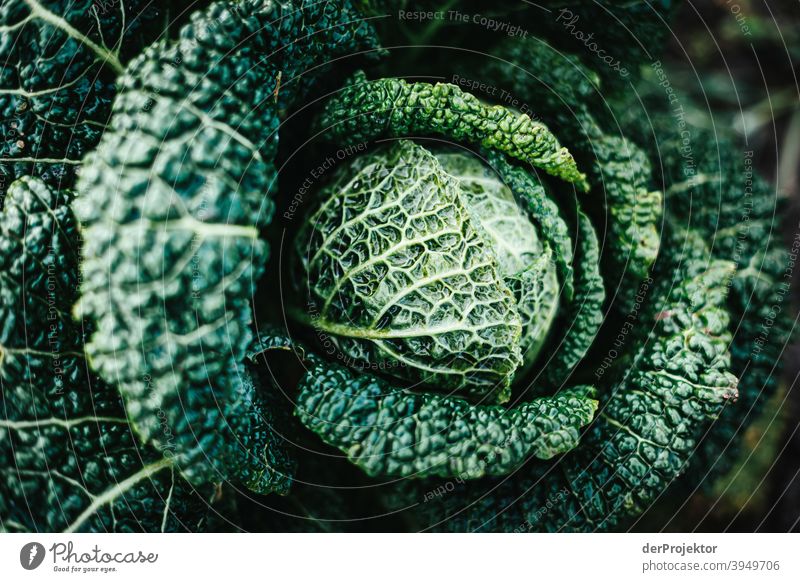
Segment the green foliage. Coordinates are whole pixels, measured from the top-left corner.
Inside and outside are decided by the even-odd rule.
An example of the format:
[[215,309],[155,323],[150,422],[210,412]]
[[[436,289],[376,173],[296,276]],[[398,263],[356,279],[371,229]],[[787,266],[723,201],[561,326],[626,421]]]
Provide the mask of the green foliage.
[[510,190],[477,162],[460,154],[443,154],[438,158],[414,143],[403,140],[385,152],[361,156],[343,170],[321,194],[323,201],[299,232],[295,251],[301,266],[297,278],[300,297],[308,296],[307,304],[296,309],[297,317],[320,333],[330,335],[339,350],[361,364],[376,365],[401,378],[463,393],[466,397],[507,401],[510,383],[522,362],[522,350],[540,343],[547,332],[557,304],[557,278],[531,221],[519,210]]
[[377,377],[325,361],[284,336],[274,335],[275,331],[264,331],[253,351],[259,355],[278,349],[294,349],[307,361],[296,401],[296,414],[305,425],[329,444],[343,451],[350,460],[371,476],[392,476],[418,478],[433,476],[475,479],[488,475],[504,475],[514,470],[531,456],[547,460],[574,448],[578,442],[581,428],[591,421],[597,406],[592,387],[581,386],[565,390],[552,397],[544,397],[507,408],[496,405],[472,404],[458,397],[415,393],[395,387]]
[[0,439],[3,473],[0,483],[0,528],[5,531],[182,531],[199,529],[205,523],[207,490],[196,491],[177,474],[169,457],[141,445],[129,425],[118,392],[91,372],[82,350],[90,322],[71,320],[72,305],[78,297],[80,240],[76,220],[70,207],[74,194],[69,190],[82,155],[96,145],[105,127],[116,88],[114,81],[124,62],[164,31],[162,10],[149,3],[128,0],[103,9],[91,2],[4,2],[0,8],[0,25],[5,35],[0,50],[4,65],[0,79],[0,122],[4,139],[0,152],[0,272],[0,385],[2,392]]
[[400,79],[381,79],[368,82],[364,73],[358,73],[327,105],[318,123],[326,139],[344,143],[356,143],[385,136],[400,137],[422,133],[443,136],[462,142],[478,145],[504,153],[576,185],[580,189],[587,189],[585,177],[578,169],[569,151],[561,146],[545,125],[501,106],[488,106],[472,95],[451,84],[408,83]]
[[[662,88],[650,79],[641,85],[646,106],[655,113],[646,125],[635,115],[636,107],[622,100],[614,104],[632,138],[638,140],[652,155],[660,155],[660,178],[666,186],[666,201],[672,214],[713,242],[712,252],[715,257],[734,262],[736,271],[732,278],[728,307],[736,324],[731,347],[733,372],[740,380],[739,400],[725,409],[693,459],[690,473],[692,486],[702,483],[705,488],[713,487],[716,478],[728,471],[737,454],[744,429],[755,419],[766,402],[777,389],[781,357],[792,337],[792,320],[789,301],[792,260],[779,237],[783,207],[774,190],[753,168],[753,151],[745,145],[737,144],[730,136],[685,122],[683,126],[670,114]],[[688,118],[703,118],[687,95],[678,95]],[[798,240],[792,240],[795,256]]]
[[[649,291],[634,329],[624,328],[629,344],[600,383],[601,412],[585,438],[555,466],[532,462],[520,468],[521,460],[497,473],[517,471],[501,481],[481,480],[435,503],[419,503],[437,483],[401,484],[389,498],[415,508],[417,525],[462,531],[476,529],[508,530],[531,529],[603,530],[620,528],[647,509],[691,466],[710,449],[716,427],[732,426],[725,420],[739,393],[731,353],[730,317],[748,311],[736,306],[735,294],[752,275],[737,272],[731,257],[703,243],[715,231],[696,228],[715,207],[704,203],[694,217],[689,213],[696,200],[686,200],[686,214],[669,202],[682,185],[676,182],[665,195],[655,190],[648,150],[626,136],[610,132],[613,109],[594,104],[599,79],[573,56],[565,55],[536,39],[521,43],[515,39],[496,46],[502,65],[490,66],[490,81],[508,87],[554,121],[559,140],[575,150],[577,163],[588,168],[586,180],[604,198],[575,198],[531,183],[531,166],[571,181],[575,175],[497,145],[502,138],[483,136],[485,112],[505,109],[479,103],[459,109],[448,101],[455,88],[385,79],[369,82],[360,76],[325,106],[318,125],[329,139],[344,143],[389,137],[439,137],[478,148],[536,227],[536,237],[524,236],[527,242],[547,241],[547,250],[564,248],[541,224],[567,225],[572,252],[554,252],[559,275],[573,286],[561,301],[557,319],[568,329],[551,337],[535,365],[552,386],[597,369],[597,362],[584,361],[604,319],[604,278],[615,286],[611,306],[629,310],[638,287]],[[383,398],[388,396],[391,410],[427,397],[441,416],[449,410],[437,396],[413,393],[402,398],[371,375],[346,378],[323,366],[312,369],[301,383],[302,402],[314,395],[310,412],[297,405],[303,422],[372,475],[414,475],[416,471],[451,479],[457,471],[430,472],[414,448],[417,432],[411,431],[387,453],[381,420],[397,415],[381,416]],[[600,251],[595,227],[602,216],[607,222],[602,272],[596,268]],[[763,239],[743,252],[760,263],[769,232],[761,232]],[[321,195],[335,208],[342,189],[335,184]],[[733,235],[743,236],[741,212],[730,220]],[[758,277],[764,292],[779,292],[776,282]],[[557,495],[560,509],[543,513],[539,509]],[[356,310],[360,303],[346,293],[341,302]],[[764,360],[776,364],[778,344]],[[785,265],[776,252],[766,264]],[[558,212],[550,212],[542,200],[557,204]],[[670,224],[668,233],[660,233],[665,215]],[[491,237],[495,246],[513,237]],[[425,379],[410,388],[424,392]],[[380,367],[374,374],[397,375]],[[378,450],[391,460],[381,465]],[[369,418],[366,427],[353,419]],[[660,247],[670,249],[657,260]],[[754,316],[771,322],[768,313]],[[435,389],[437,382],[427,382],[427,390]],[[324,226],[316,236],[326,238]],[[458,417],[472,419],[465,410]],[[318,216],[309,221],[319,227]],[[420,403],[410,411],[425,409]]]
[[[287,107],[312,81],[307,71],[337,56],[375,45],[367,25],[358,21],[348,3],[334,2],[287,5],[266,1],[243,4],[219,2],[193,15],[176,42],[159,42],[149,47],[117,82],[121,89],[113,108],[114,123],[84,167],[78,186],[83,195],[75,209],[85,227],[84,276],[79,312],[97,324],[87,349],[94,367],[103,378],[119,387],[139,437],[163,450],[171,446],[184,473],[194,483],[228,478],[242,481],[258,492],[285,491],[284,467],[273,467],[258,398],[241,363],[252,338],[250,300],[267,258],[267,248],[258,231],[271,220],[274,206],[268,196],[274,185],[280,107]],[[165,439],[164,425],[173,439]]]
[[350,460],[373,476],[425,477],[432,476],[474,479],[488,475],[506,475],[532,456],[541,459],[549,459],[574,448],[578,443],[582,427],[592,419],[597,406],[590,387],[578,387],[565,390],[552,397],[544,397],[509,408],[494,405],[473,405],[457,397],[410,393],[390,386],[377,377],[357,374],[344,367],[320,364],[310,369],[301,383],[296,411],[302,422],[328,443],[344,451]]
[[[536,33],[521,39],[446,23],[399,27],[390,38],[409,36],[409,68],[442,80],[437,67],[468,74],[480,83],[412,82],[394,54],[366,72],[350,73],[385,55],[370,21],[406,2],[223,0],[189,12],[176,35],[169,12],[138,0],[103,5],[36,0],[0,1],[0,122],[4,138],[0,148],[0,522],[4,531],[193,531],[207,526],[210,503],[222,503],[240,528],[353,529],[365,507],[416,528],[462,531],[599,531],[624,529],[672,488],[718,477],[734,458],[738,435],[775,389],[780,354],[791,334],[786,308],[791,261],[774,233],[779,206],[769,185],[741,167],[753,155],[708,130],[676,124],[664,93],[648,79],[636,86],[639,62],[654,59],[672,2],[547,3],[550,19],[536,19],[540,6],[515,7],[512,18]],[[574,32],[593,21],[597,42],[630,76],[604,61]],[[420,65],[444,37],[467,50]],[[265,501],[283,515],[273,518],[256,509]],[[359,500],[345,492],[353,481]]]
[[[568,455],[554,472],[538,466],[513,479],[494,484],[488,496],[480,486],[423,506],[424,520],[453,531],[498,530],[596,531],[614,529],[647,509],[682,472],[708,427],[737,393],[737,378],[730,373],[729,314],[724,306],[734,266],[728,262],[711,260],[708,248],[697,235],[678,229],[671,236],[670,244],[680,245],[681,251],[659,263],[652,300],[643,319],[649,324],[638,331],[636,341],[641,346],[620,379],[608,389],[597,421],[580,447]],[[559,501],[554,511],[541,511],[555,497]],[[518,500],[513,511],[502,512],[513,499]]]
[[575,56],[562,53],[539,39],[508,39],[498,46],[487,72],[490,80],[535,103],[537,109],[557,122],[559,140],[568,144],[583,166],[587,168],[592,190],[590,194],[598,200],[603,197],[604,220],[608,221],[607,277],[614,294],[620,294],[620,303],[630,303],[634,290],[647,275],[658,254],[662,213],[662,193],[651,189],[651,172],[649,159],[640,148],[621,134],[610,120],[598,76]]
[[199,529],[205,518],[204,502],[176,472],[170,458],[138,443],[127,420],[118,392],[91,373],[83,356],[83,343],[87,322],[74,322],[69,314],[78,292],[79,235],[68,195],[57,194],[36,178],[23,178],[13,183],[0,218],[0,380],[3,395],[0,404],[0,456],[3,465],[0,486],[0,528],[4,531],[170,531]]
[[25,175],[36,175],[54,188],[71,187],[81,158],[97,144],[107,123],[116,89],[114,81],[128,60],[163,32],[164,11],[154,3],[141,0],[127,0],[102,6],[92,0],[50,1],[32,0],[28,2],[7,0],[0,4],[0,28],[4,37],[0,47],[0,61],[3,65],[0,75],[0,129],[3,139],[0,143],[0,201],[15,178]]

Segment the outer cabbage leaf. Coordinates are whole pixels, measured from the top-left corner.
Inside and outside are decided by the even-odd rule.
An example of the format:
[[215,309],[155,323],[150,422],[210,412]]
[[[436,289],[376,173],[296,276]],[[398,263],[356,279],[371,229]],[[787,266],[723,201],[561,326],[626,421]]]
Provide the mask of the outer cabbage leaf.
[[370,29],[346,1],[280,3],[265,0],[246,3],[220,2],[194,14],[175,42],[158,42],[137,58],[119,80],[120,92],[114,105],[112,125],[82,171],[78,187],[83,195],[75,209],[85,227],[84,276],[79,311],[97,325],[87,349],[93,366],[105,380],[119,386],[139,437],[163,450],[172,448],[183,473],[194,483],[231,478],[264,493],[276,488],[275,468],[269,466],[263,417],[249,391],[250,381],[241,363],[252,338],[250,298],[267,257],[266,245],[258,238],[259,229],[270,221],[274,206],[268,195],[274,183],[279,109],[286,109],[330,60],[377,46]]
[[299,383],[295,413],[303,423],[326,443],[343,451],[351,461],[371,476],[394,476],[416,478],[433,476],[475,479],[488,475],[506,475],[532,456],[547,460],[577,446],[582,427],[592,420],[597,404],[592,387],[580,386],[564,390],[555,395],[517,404],[510,408],[493,405],[475,405],[457,397],[415,393],[395,387],[371,373],[364,373],[322,360],[285,336],[266,330],[252,352],[257,355],[277,349],[294,349],[306,368]]
[[456,495],[452,494],[419,508],[432,528],[459,531],[486,529],[510,531],[549,530],[595,531],[618,528],[649,507],[682,472],[710,423],[721,413],[728,401],[736,397],[737,379],[730,373],[729,316],[725,303],[734,266],[729,262],[710,259],[708,248],[697,234],[677,229],[668,243],[677,251],[658,265],[654,277],[656,282],[645,319],[653,326],[638,338],[640,349],[608,396],[601,396],[600,415],[582,444],[554,467],[533,467],[501,482],[488,482]]
[[[670,114],[653,115],[647,123],[635,114],[640,104],[628,104],[616,107],[629,131],[651,154],[660,156],[659,174],[665,186],[666,202],[670,212],[695,228],[711,241],[713,256],[735,262],[736,272],[732,279],[728,307],[735,325],[732,347],[732,369],[740,378],[740,397],[735,406],[728,406],[705,439],[688,472],[687,485],[712,487],[718,477],[729,470],[740,446],[743,432],[777,388],[781,375],[783,354],[792,337],[796,319],[790,318],[790,281],[799,243],[794,238],[790,257],[781,239],[782,208],[774,190],[753,168],[753,153],[748,147],[737,144],[718,127],[713,131],[690,124],[688,119],[706,116],[706,112],[697,112],[688,96],[678,95],[687,117],[683,126]],[[651,82],[640,85],[648,109],[658,111],[666,102],[662,87]]]
[[552,385],[559,386],[566,381],[581,362],[596,338],[602,324],[604,315],[602,309],[605,298],[604,282],[600,273],[599,246],[596,233],[590,220],[584,213],[578,212],[577,241],[578,248],[576,261],[575,299],[567,305],[562,317],[565,327],[561,341],[552,343],[545,366],[545,376]]
[[182,531],[200,528],[206,516],[206,504],[177,473],[169,456],[139,444],[129,425],[118,392],[89,372],[83,353],[85,322],[74,322],[69,313],[77,294],[79,243],[77,223],[69,207],[70,196],[57,194],[36,178],[23,178],[11,185],[4,210],[0,215],[0,412],[0,529],[7,531]]
[[345,87],[327,102],[318,122],[319,130],[328,141],[347,144],[367,141],[382,137],[408,137],[418,135],[441,135],[458,142],[464,142],[500,152],[529,164],[584,190],[588,188],[585,177],[578,169],[570,152],[561,145],[545,125],[529,117],[501,106],[489,106],[473,95],[462,91],[455,85],[447,84],[409,83],[401,79],[387,78],[369,81],[362,71],[355,75]]
[[57,189],[72,186],[76,170],[83,155],[96,145],[106,126],[116,90],[115,81],[125,62],[163,32],[166,11],[155,3],[142,0],[97,3],[92,0],[3,0],[0,4],[0,61],[3,65],[0,75],[0,131],[4,139],[0,143],[0,200],[16,176],[33,174]]
[[638,285],[647,275],[658,253],[662,212],[662,192],[649,189],[651,178],[650,164],[644,152],[631,141],[608,130],[613,124],[606,120],[608,113],[596,105],[604,100],[597,75],[581,64],[574,56],[560,52],[539,38],[505,40],[494,52],[495,59],[487,67],[487,78],[527,102],[537,103],[535,109],[551,121],[560,140],[567,143],[582,165],[589,169],[588,177],[593,191],[604,193],[605,216],[609,228],[604,239],[608,247],[604,252],[604,259],[609,265],[606,282],[620,297],[620,304],[628,303]]
[[531,457],[549,459],[572,449],[578,444],[582,427],[592,420],[597,404],[590,387],[583,386],[566,389],[555,395],[521,403],[509,409],[494,405],[474,405],[457,397],[414,393],[392,387],[374,375],[358,373],[344,367],[323,362],[310,369],[301,382],[296,412],[302,422],[325,442],[342,450],[350,460],[371,476],[425,477],[434,476],[474,479],[489,475],[507,475]]

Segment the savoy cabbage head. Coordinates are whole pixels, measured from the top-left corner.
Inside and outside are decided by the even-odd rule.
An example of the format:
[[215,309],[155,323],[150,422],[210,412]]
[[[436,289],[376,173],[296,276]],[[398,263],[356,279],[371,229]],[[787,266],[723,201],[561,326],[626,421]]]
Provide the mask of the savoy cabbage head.
[[[0,0],[2,74],[0,100],[6,139],[0,159],[0,458],[0,522],[6,531],[162,531],[216,529],[327,529],[390,514],[372,527],[464,531],[589,531],[622,529],[678,486],[701,487],[724,474],[735,456],[742,428],[776,387],[782,350],[790,338],[786,274],[791,260],[775,235],[779,202],[769,184],[752,175],[744,216],[735,168],[741,154],[735,141],[674,117],[659,69],[642,65],[660,51],[660,22],[674,10],[673,2],[660,2],[655,13],[635,3],[569,7],[583,17],[617,22],[597,37],[631,76],[624,80],[531,5],[515,11],[525,36],[437,23],[418,36],[385,20],[405,2],[228,0],[175,3],[171,12],[130,0],[103,9],[89,3]],[[480,46],[482,50],[432,51],[444,37],[455,47]],[[652,43],[644,52],[625,36],[633,31]]]

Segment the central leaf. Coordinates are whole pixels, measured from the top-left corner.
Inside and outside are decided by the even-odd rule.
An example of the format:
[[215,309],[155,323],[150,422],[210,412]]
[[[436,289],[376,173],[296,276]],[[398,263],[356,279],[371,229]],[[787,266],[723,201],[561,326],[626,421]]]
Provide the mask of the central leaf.
[[536,228],[525,211],[520,208],[510,187],[503,182],[495,171],[474,157],[458,153],[437,153],[436,157],[448,173],[459,180],[463,199],[472,213],[474,219],[481,225],[487,244],[496,258],[501,276],[515,298],[523,328],[521,338],[525,370],[535,361],[557,312],[558,305],[559,283],[556,266],[549,243],[541,240]]
[[503,402],[509,398],[511,382],[523,365],[523,349],[534,355],[556,312],[558,283],[549,248],[540,239],[533,224],[517,206],[511,190],[477,160],[462,154],[441,153],[438,158],[414,142],[402,140],[388,148],[360,157],[343,169],[321,193],[321,206],[308,218],[295,243],[306,305],[295,311],[295,318],[315,328],[318,341],[330,345],[340,360],[383,372],[405,380],[479,400]]

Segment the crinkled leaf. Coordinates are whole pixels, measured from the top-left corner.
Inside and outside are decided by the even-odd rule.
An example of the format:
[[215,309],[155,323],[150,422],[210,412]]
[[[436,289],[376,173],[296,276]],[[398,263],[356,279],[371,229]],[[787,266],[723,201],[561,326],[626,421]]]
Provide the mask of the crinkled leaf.
[[4,139],[0,143],[0,200],[15,177],[34,174],[54,188],[71,187],[81,158],[96,145],[106,126],[116,90],[115,81],[125,62],[162,33],[165,11],[155,3],[138,0],[99,3],[92,0],[13,0],[0,3],[0,60],[3,64],[0,74],[0,127]]
[[296,256],[301,265],[299,301],[308,298],[295,315],[352,360],[380,367],[390,374],[442,390],[453,390],[471,397],[506,401],[510,382],[521,361],[520,348],[521,323],[513,296],[504,283],[479,221],[474,220],[462,198],[458,180],[446,173],[433,155],[410,141],[399,141],[388,150],[355,158],[321,194],[321,206],[306,220],[297,238]]
[[635,144],[621,135],[615,135],[604,126],[617,127],[603,119],[608,115],[604,106],[596,105],[604,99],[599,89],[597,75],[573,56],[557,50],[538,38],[505,40],[497,49],[497,58],[487,66],[487,77],[523,100],[536,104],[536,109],[552,121],[558,136],[587,168],[593,196],[585,200],[588,205],[603,203],[604,219],[608,225],[604,258],[612,272],[606,274],[607,282],[613,285],[620,304],[629,304],[638,285],[647,275],[658,254],[662,213],[662,192],[649,189],[651,180],[650,164],[644,152]]
[[554,340],[548,358],[545,376],[552,385],[560,386],[584,358],[595,339],[604,319],[603,304],[605,297],[604,283],[599,266],[599,246],[596,233],[592,224],[587,216],[579,211],[578,222],[575,291],[574,299],[564,309],[562,315],[564,326],[561,340]]
[[[600,416],[579,448],[568,455],[555,470],[535,466],[527,475],[497,483],[488,483],[489,493],[478,487],[459,495],[451,495],[425,506],[426,520],[438,528],[466,531],[488,529],[510,531],[546,530],[572,530],[587,531],[615,529],[650,506],[683,471],[708,426],[736,395],[737,378],[731,374],[729,316],[725,304],[733,268],[730,262],[711,260],[705,243],[695,234],[677,229],[669,243],[676,252],[655,272],[656,289],[645,320],[653,326],[638,336],[639,351],[625,375],[601,401]],[[554,509],[540,511],[549,501]],[[513,504],[514,511],[503,511]]]
[[84,195],[75,209],[85,226],[84,271],[80,312],[97,324],[87,348],[93,364],[104,379],[119,386],[139,436],[163,450],[172,447],[184,474],[193,482],[240,478],[257,491],[270,492],[276,484],[265,448],[264,421],[242,362],[252,338],[250,301],[267,257],[266,245],[258,238],[259,228],[269,222],[274,208],[268,196],[276,174],[273,162],[277,147],[278,108],[288,107],[328,61],[376,46],[370,29],[346,1],[281,4],[264,0],[248,3],[218,2],[194,14],[176,42],[159,42],[134,61],[119,81],[120,93],[114,105],[112,125],[82,171],[78,187]]
[[[667,208],[676,217],[713,241],[712,252],[715,257],[735,262],[736,272],[732,279],[728,306],[736,326],[732,344],[732,364],[734,373],[740,377],[739,389],[740,397],[735,406],[728,406],[707,436],[687,472],[687,485],[713,486],[717,477],[729,470],[742,442],[743,430],[759,412],[777,388],[781,375],[783,353],[793,334],[793,320],[789,315],[789,278],[793,263],[780,237],[782,208],[773,188],[752,167],[753,153],[746,144],[737,145],[728,135],[687,124],[689,143],[669,113],[655,113],[645,125],[639,115],[634,119],[639,103],[618,107],[629,132],[653,155],[660,151],[659,174],[664,183]],[[640,85],[649,110],[659,112],[666,102],[661,87],[653,82]],[[682,95],[681,100],[687,110],[687,119],[695,116],[696,110],[689,97]],[[691,149],[691,157],[685,157],[687,147]],[[657,97],[647,97],[648,91]]]
[[372,476],[393,476],[418,478],[432,476],[474,479],[488,475],[507,475],[530,457],[549,459],[572,449],[578,444],[582,427],[592,420],[597,404],[590,387],[577,387],[508,408],[495,405],[474,405],[457,397],[414,393],[394,387],[374,375],[355,372],[344,367],[323,362],[309,369],[300,384],[296,413],[304,424],[327,443],[342,450],[350,460]]
[[319,130],[328,141],[339,143],[356,143],[383,137],[409,137],[417,135],[440,135],[458,142],[465,142],[502,152],[584,189],[588,188],[585,177],[578,169],[572,156],[566,148],[561,146],[555,137],[545,125],[529,117],[501,106],[490,106],[454,85],[448,84],[409,83],[401,79],[385,78],[368,82],[361,72],[328,102],[318,121]]
[[77,223],[69,207],[70,197],[56,194],[38,179],[24,178],[11,185],[5,208],[0,215],[0,389],[3,396],[0,411],[0,457],[2,461],[0,484],[0,529],[7,531],[180,531],[199,529],[206,516],[205,504],[175,470],[169,455],[139,444],[129,425],[118,392],[89,372],[83,353],[85,322],[73,322],[70,312],[77,293],[79,244]]
[[553,259],[550,243],[537,232],[537,226],[547,217],[529,216],[527,205],[518,202],[511,188],[503,181],[501,176],[475,157],[459,153],[440,153],[435,154],[447,173],[458,179],[463,200],[477,223],[497,261],[499,274],[514,297],[522,325],[521,344],[524,362],[517,377],[534,362],[549,332],[559,306],[559,282],[556,263]]

